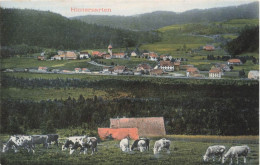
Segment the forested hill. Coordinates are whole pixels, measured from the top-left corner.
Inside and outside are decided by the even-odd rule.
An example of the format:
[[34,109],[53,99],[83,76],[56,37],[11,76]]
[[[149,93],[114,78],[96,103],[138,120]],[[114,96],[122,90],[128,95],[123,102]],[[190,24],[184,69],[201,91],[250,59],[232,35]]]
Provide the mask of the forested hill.
[[0,8],[1,40],[1,46],[8,46],[13,45],[26,44],[32,46],[37,46],[49,48],[64,49],[74,49],[97,48],[106,48],[109,43],[112,42],[114,47],[126,47],[135,46],[139,43],[146,42],[152,42],[158,40],[156,32],[136,32],[127,30],[123,30],[91,24],[88,24],[78,20],[71,20],[58,14],[46,11],[42,11],[23,9],[6,9]]
[[86,22],[86,23],[102,25],[119,28],[125,29],[138,30],[148,30],[157,29],[166,26],[174,24],[192,23],[205,22],[209,22],[224,21],[232,19],[240,19],[255,18],[259,18],[259,2],[253,2],[253,3],[237,6],[228,7],[214,8],[202,10],[191,10],[184,12],[180,13],[161,11],[132,16],[104,16],[92,15],[73,17],[70,19],[77,19]]

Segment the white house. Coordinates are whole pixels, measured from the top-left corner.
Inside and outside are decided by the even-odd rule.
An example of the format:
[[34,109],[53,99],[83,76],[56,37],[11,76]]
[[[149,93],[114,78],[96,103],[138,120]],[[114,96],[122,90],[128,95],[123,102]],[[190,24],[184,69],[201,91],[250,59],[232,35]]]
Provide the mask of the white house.
[[89,56],[88,52],[83,51],[81,52],[80,53],[80,59],[88,59],[89,57]]
[[220,68],[212,68],[209,72],[209,77],[212,78],[221,78],[222,73],[223,74]]
[[174,71],[174,63],[173,63],[170,61],[160,61],[160,69],[162,69],[164,71]]
[[259,80],[259,71],[257,70],[253,70],[249,71],[248,75],[248,79],[254,79]]
[[158,55],[156,53],[152,52],[151,53],[150,52],[148,56],[149,60],[153,61],[157,61]]
[[138,54],[134,51],[132,52],[131,53],[131,57],[136,57],[137,55]]

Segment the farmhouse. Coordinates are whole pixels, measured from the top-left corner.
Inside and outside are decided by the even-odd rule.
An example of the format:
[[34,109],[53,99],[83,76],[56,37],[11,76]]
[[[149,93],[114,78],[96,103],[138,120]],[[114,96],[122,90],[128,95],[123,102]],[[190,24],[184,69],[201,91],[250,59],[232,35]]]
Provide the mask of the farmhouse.
[[45,56],[38,56],[37,59],[40,60],[45,60]]
[[207,51],[211,51],[215,50],[215,47],[212,45],[207,45],[202,48]]
[[103,140],[108,138],[112,138],[117,140],[121,140],[128,136],[132,139],[135,140],[139,139],[138,130],[137,128],[98,128],[98,133],[100,138]]
[[162,117],[145,117],[143,118],[111,118],[110,121],[110,128],[137,128],[139,136],[162,136],[166,135],[164,123],[164,118]]
[[[73,60],[77,59],[77,56],[75,52],[69,51],[66,52],[62,51],[58,51],[58,55],[56,55],[52,57],[51,56],[51,60]],[[64,54],[61,54],[62,53]]]
[[76,73],[77,73],[81,72],[81,68],[76,68],[74,69]]
[[152,70],[152,67],[148,64],[142,63],[144,64],[139,64],[136,69],[137,72],[141,72],[148,73]]
[[126,69],[126,67],[124,66],[115,66],[113,70],[114,70],[114,73],[119,73],[117,74],[123,73]]
[[136,57],[137,55],[138,54],[134,51],[132,52],[131,53],[131,57]]
[[101,53],[98,51],[92,51],[92,56],[94,57],[99,55]]
[[102,56],[104,57],[102,58],[107,59],[112,59],[112,56],[110,54],[106,54]]
[[153,61],[157,61],[158,55],[156,53],[152,52],[150,52],[148,56],[149,60]]
[[42,71],[46,72],[48,68],[47,67],[43,67],[39,66],[38,69],[38,71]]
[[221,78],[222,72],[220,68],[212,68],[209,72],[209,77],[212,78]]
[[111,56],[114,58],[125,58],[125,53],[115,53]]
[[161,69],[152,69],[154,70],[150,71],[150,75],[156,75],[154,76],[158,75],[162,75],[163,74],[163,70]]
[[86,68],[82,68],[82,70],[81,70],[83,73],[90,72],[90,70]]
[[229,59],[228,61],[228,65],[241,65],[242,63],[240,59]]
[[249,71],[248,75],[248,79],[252,79],[259,80],[259,71],[257,70],[253,70]]
[[186,76],[189,77],[195,77],[198,73],[199,75],[199,70],[198,69],[194,67],[191,67],[187,69],[186,72]]
[[89,57],[89,55],[87,51],[81,51],[80,54],[80,59],[88,59]]
[[231,71],[230,67],[226,64],[216,64],[215,66],[218,68],[220,68],[222,72],[227,72]]
[[165,71],[174,71],[174,63],[173,63],[170,61],[160,61],[160,69],[164,70]]

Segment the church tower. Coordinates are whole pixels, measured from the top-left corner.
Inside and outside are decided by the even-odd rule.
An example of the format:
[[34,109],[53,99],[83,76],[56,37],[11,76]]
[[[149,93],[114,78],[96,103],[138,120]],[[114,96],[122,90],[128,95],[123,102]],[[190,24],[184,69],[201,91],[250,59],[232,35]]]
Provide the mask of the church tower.
[[112,57],[112,46],[113,45],[109,44],[108,48],[108,52]]

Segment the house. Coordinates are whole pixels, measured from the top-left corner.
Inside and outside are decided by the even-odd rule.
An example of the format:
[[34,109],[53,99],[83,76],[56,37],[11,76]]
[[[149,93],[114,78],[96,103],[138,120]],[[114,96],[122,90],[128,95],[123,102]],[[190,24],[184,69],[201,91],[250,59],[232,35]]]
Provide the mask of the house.
[[179,71],[180,69],[180,62],[174,62],[174,69],[175,71]]
[[249,71],[248,75],[248,79],[252,79],[259,80],[259,71],[257,70],[253,70]]
[[166,135],[166,133],[164,123],[164,118],[162,117],[145,117],[141,118],[111,118],[110,121],[110,128],[116,129],[119,128],[137,128],[139,136],[162,136]]
[[162,75],[163,74],[163,70],[161,69],[154,69],[150,71],[150,75]]
[[190,68],[187,68],[186,72],[186,76],[189,77],[193,77],[198,74],[199,74],[199,70],[197,68],[193,67],[188,67]]
[[174,71],[174,63],[173,63],[170,61],[160,61],[160,69],[162,69],[164,71]]
[[92,51],[92,56],[94,57],[99,55],[101,53],[98,51]]
[[152,61],[157,61],[158,55],[156,53],[152,52],[150,52],[148,56],[148,59]]
[[124,66],[116,66],[113,68],[113,72],[118,74],[123,73],[126,69],[126,67]]
[[137,57],[137,53],[134,51],[132,52],[131,53],[131,57]]
[[68,60],[73,60],[77,59],[77,56],[75,52],[71,51],[67,51],[66,53],[65,51],[65,59]]
[[38,56],[37,59],[40,60],[45,60],[45,56]]
[[214,51],[215,49],[216,48],[212,45],[207,45],[203,47],[204,50],[209,51]]
[[142,63],[144,64],[139,64],[136,69],[137,72],[149,73],[152,69],[152,67],[148,64]]
[[80,54],[80,59],[88,59],[89,57],[89,55],[87,51],[81,51]]
[[228,62],[228,65],[241,65],[242,63],[240,59],[230,59],[226,62]]
[[125,58],[125,53],[115,53],[111,56],[114,58]]
[[112,67],[108,66],[104,66],[103,69],[103,71],[101,72],[105,73],[109,74],[107,73],[112,73],[113,70]]
[[86,68],[82,68],[81,72],[83,73],[90,72],[90,70]]
[[76,68],[73,70],[77,73],[81,72],[81,68]]
[[112,56],[110,54],[106,54],[102,56],[104,57],[102,58],[107,59],[112,59]]
[[[62,51],[58,51],[58,55],[56,55],[52,57],[51,56],[51,60],[73,60],[77,59],[77,56],[75,52],[69,51],[66,52]],[[63,53],[63,54],[60,53],[64,52]]]
[[216,68],[220,68],[222,72],[227,72],[231,71],[230,67],[226,64],[216,64],[215,66]]
[[223,74],[220,68],[212,68],[209,72],[209,78],[221,78],[222,74]]
[[161,60],[166,61],[171,61],[172,60],[172,56],[162,55],[160,57]]
[[43,67],[39,66],[38,69],[38,71],[47,71],[48,68],[47,67]]

